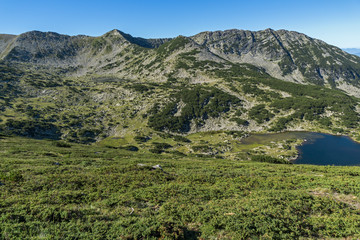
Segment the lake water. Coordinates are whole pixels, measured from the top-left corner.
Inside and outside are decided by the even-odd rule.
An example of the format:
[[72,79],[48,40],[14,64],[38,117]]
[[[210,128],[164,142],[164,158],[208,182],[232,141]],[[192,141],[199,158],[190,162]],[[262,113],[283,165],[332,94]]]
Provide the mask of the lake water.
[[308,140],[302,145],[298,147],[299,153],[299,157],[292,163],[299,164],[329,165],[344,166],[351,166],[360,165],[360,144],[355,142],[348,137],[342,136],[336,136],[327,134],[315,133],[309,133],[309,135],[304,138]]
[[327,134],[307,132],[283,132],[285,133],[267,134],[254,134],[242,140],[243,144],[266,144],[271,142],[294,138],[298,139],[300,138],[306,140],[302,145],[298,147],[299,153],[299,157],[292,163],[299,164],[328,165],[345,166],[351,166],[360,165],[360,144],[353,141],[348,137],[331,135]]

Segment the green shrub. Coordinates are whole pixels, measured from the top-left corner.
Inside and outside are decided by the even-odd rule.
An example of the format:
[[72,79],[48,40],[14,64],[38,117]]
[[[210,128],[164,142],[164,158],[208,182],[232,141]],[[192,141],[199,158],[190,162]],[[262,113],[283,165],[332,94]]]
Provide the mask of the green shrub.
[[156,148],[161,149],[168,149],[172,147],[170,144],[164,143],[153,142],[153,146],[154,144]]
[[142,93],[147,92],[154,89],[154,87],[153,86],[149,86],[142,84],[134,84],[126,86],[131,89],[133,89],[138,92]]
[[136,136],[135,135],[134,140],[139,143],[144,143],[151,139],[150,137],[146,136]]
[[249,110],[249,116],[250,118],[255,120],[256,122],[260,124],[266,121],[269,121],[274,115],[265,108],[265,104],[260,104],[254,107]]
[[125,146],[121,148],[128,151],[136,151],[134,152],[139,151],[139,148],[135,146],[131,145],[127,145],[129,146]]
[[180,142],[191,143],[191,140],[185,137],[177,135],[174,135],[173,138],[175,141]]
[[[196,120],[196,125],[201,126],[204,121],[210,117],[218,117],[223,113],[228,112],[232,106],[240,105],[240,100],[234,96],[214,88],[206,88],[197,86],[193,89],[185,89],[176,94],[172,97],[175,101],[167,104],[161,110],[159,105],[155,104],[153,108],[149,112],[149,126],[159,131],[166,130],[183,133],[190,131],[190,125],[192,120]],[[178,111],[178,103],[182,101],[185,105],[181,110],[180,116],[174,116]]]
[[54,145],[57,147],[66,148],[71,148],[71,144],[64,142],[60,141],[56,141]]
[[235,122],[240,126],[248,126],[249,124],[250,123],[246,120],[239,118],[231,118],[230,120]]
[[263,162],[273,163],[278,164],[291,164],[290,162],[284,159],[280,159],[265,155],[252,155],[251,158],[252,161]]
[[192,146],[192,150],[196,152],[207,152],[212,150],[211,146],[207,145],[195,145],[197,146]]
[[293,115],[291,115],[287,117],[283,117],[279,118],[273,127],[269,129],[271,131],[278,132],[283,130],[287,128],[287,126],[293,119],[294,118]]
[[160,154],[164,152],[164,150],[162,149],[157,148],[153,148],[148,150],[152,153],[159,154]]
[[13,170],[9,172],[5,174],[6,173],[0,173],[0,180],[6,180],[12,182],[16,182],[16,183],[20,182],[24,180],[23,176],[21,172],[16,170]]
[[61,135],[59,128],[55,125],[51,123],[43,121],[29,120],[16,120],[8,119],[5,124],[2,128],[4,134],[8,135],[12,135],[26,136],[26,137],[42,139],[44,138],[51,139],[59,139]]

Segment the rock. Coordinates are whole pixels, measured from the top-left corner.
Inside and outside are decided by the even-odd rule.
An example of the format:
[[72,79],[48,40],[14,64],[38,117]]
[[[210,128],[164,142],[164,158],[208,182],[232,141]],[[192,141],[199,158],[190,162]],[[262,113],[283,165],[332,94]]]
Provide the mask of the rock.
[[[163,170],[161,166],[161,165],[158,164],[158,165],[151,166],[152,169],[158,169]],[[137,166],[142,167],[148,167],[146,166],[148,165],[144,164],[139,163],[138,165],[137,163]]]
[[154,169],[159,169],[163,170],[161,166],[159,165],[155,165],[151,167]]

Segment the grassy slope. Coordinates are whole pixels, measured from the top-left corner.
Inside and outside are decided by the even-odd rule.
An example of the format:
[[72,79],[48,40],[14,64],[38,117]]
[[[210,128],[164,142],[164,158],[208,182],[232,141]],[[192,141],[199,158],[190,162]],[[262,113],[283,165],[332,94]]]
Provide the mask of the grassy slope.
[[[360,184],[360,168],[354,167],[309,166],[303,165],[283,165],[234,160],[186,157],[164,153],[160,155],[109,148],[99,145],[85,145],[71,144],[69,148],[59,147],[56,141],[38,140],[14,137],[1,137],[0,145],[0,239],[140,239],[166,239],[227,238],[240,239],[249,238],[276,239],[360,237],[359,192]],[[157,164],[161,164],[163,171],[150,168]]]

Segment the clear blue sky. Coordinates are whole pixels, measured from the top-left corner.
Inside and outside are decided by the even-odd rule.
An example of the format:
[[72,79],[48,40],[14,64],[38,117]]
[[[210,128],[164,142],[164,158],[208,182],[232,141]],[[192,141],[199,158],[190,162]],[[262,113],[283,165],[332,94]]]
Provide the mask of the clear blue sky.
[[116,28],[132,35],[146,38],[173,37],[180,35],[190,36],[203,31],[207,31],[233,29],[260,30],[268,28],[293,30],[304,33],[310,36],[340,47],[355,47],[360,48],[360,0],[241,0],[149,0],[133,1],[121,0],[35,0],[0,0],[0,33],[6,33],[17,34],[31,30],[52,31],[72,35],[82,34],[97,36]]

